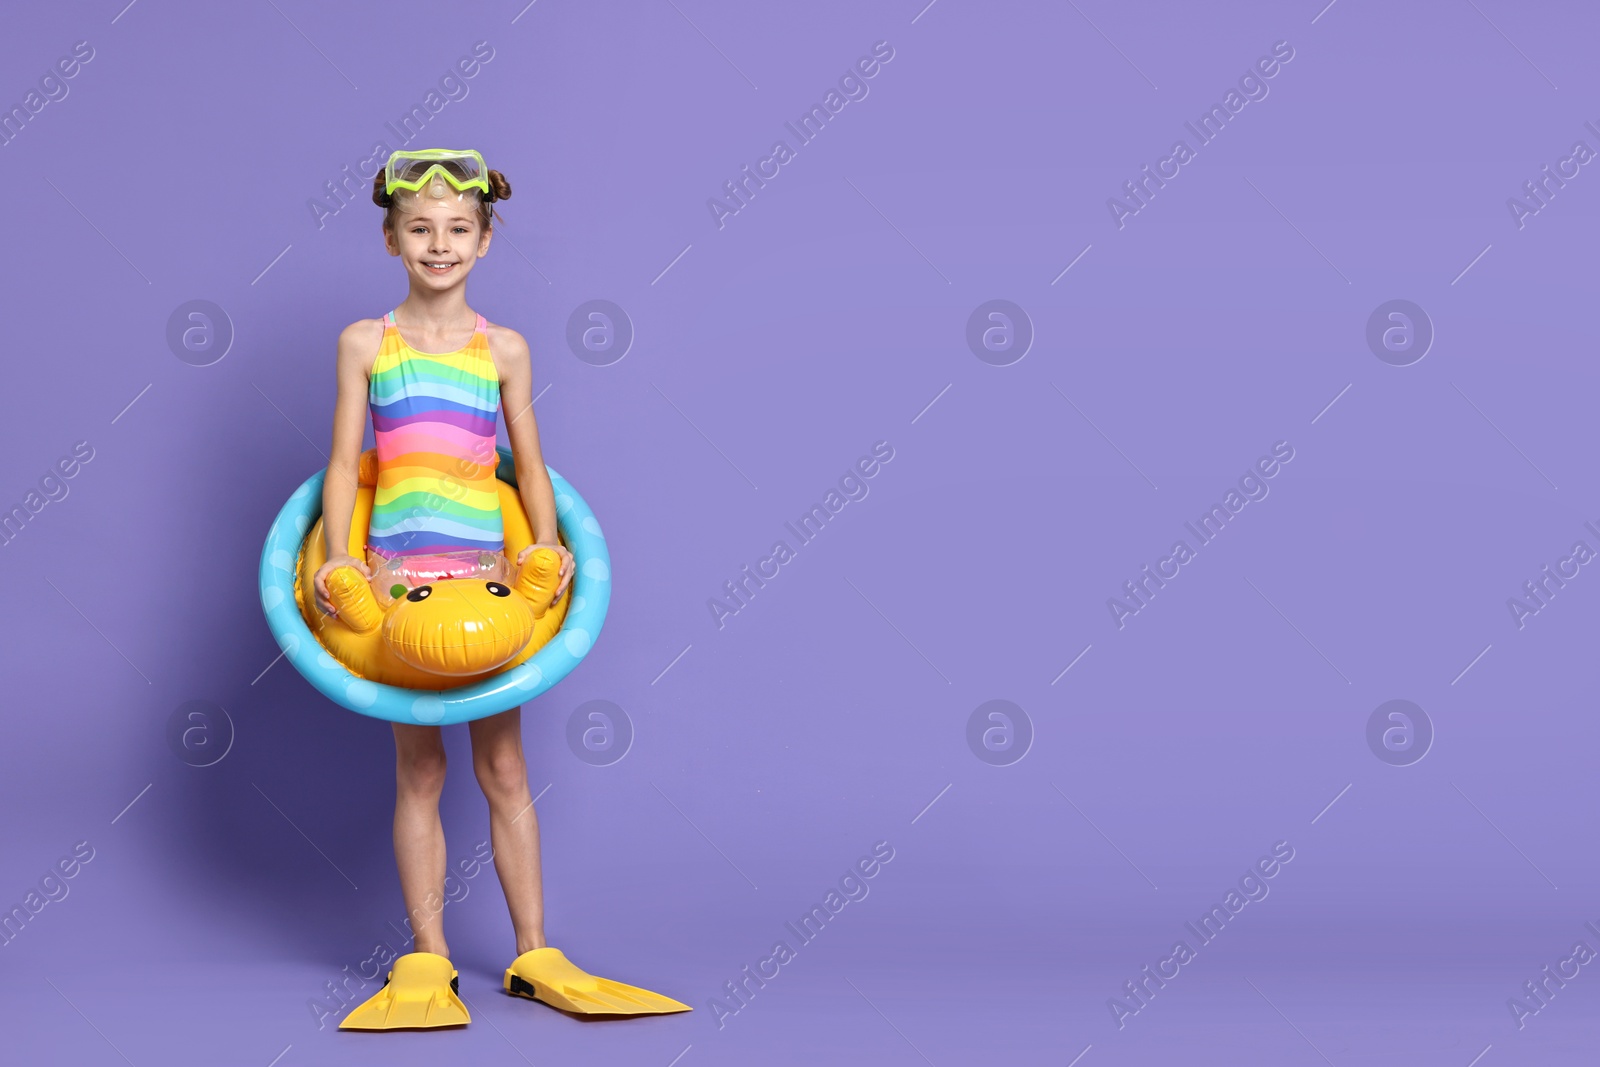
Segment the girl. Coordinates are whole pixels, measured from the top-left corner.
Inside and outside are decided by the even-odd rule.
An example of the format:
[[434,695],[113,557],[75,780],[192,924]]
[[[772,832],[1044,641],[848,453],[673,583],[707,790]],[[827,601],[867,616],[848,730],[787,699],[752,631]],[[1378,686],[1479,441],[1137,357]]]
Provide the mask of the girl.
[[[534,413],[528,344],[517,331],[489,323],[466,304],[466,278],[491,245],[493,202],[511,197],[505,175],[485,168],[479,152],[436,149],[394,153],[374,181],[373,200],[386,210],[382,228],[386,249],[405,268],[410,288],[405,300],[382,319],[363,319],[342,330],[337,349],[338,392],[323,500],[327,560],[314,575],[318,608],[332,616],[326,578],[339,566],[353,567],[369,580],[424,555],[434,574],[446,573],[453,553],[479,567],[482,553],[498,553],[496,574],[509,575],[536,547],[550,548],[562,557],[557,600],[570,584],[574,559],[558,539],[554,495],[540,449]],[[516,958],[504,976],[505,990],[583,1014],[643,1014],[691,1010],[679,1001],[586,974],[545,943],[537,818],[533,809],[521,740],[520,707],[469,723],[475,775],[489,805],[494,860],[514,929]],[[441,921],[447,854],[438,806],[446,769],[440,727],[395,723],[397,793],[393,838],[403,897],[412,920],[416,951],[396,958],[385,987],[346,1017],[341,1029],[383,1029],[461,1025],[471,1019],[459,996]],[[507,561],[495,483],[495,419],[503,406],[520,495],[537,543]],[[371,409],[379,468],[365,560],[347,554],[367,408]]]

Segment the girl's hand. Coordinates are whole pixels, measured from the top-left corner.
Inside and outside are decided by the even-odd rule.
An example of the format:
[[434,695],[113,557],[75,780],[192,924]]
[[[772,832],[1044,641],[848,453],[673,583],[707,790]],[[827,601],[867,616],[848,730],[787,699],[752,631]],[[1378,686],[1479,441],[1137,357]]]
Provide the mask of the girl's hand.
[[314,576],[315,599],[318,608],[326,615],[333,616],[337,614],[328,597],[327,578],[332,571],[342,566],[349,566],[354,568],[370,581],[372,576],[370,570],[364,561],[344,554],[328,560],[319,568]]
[[558,588],[551,604],[560,599],[569,585],[575,566],[574,558],[566,547],[558,543],[541,543],[528,546],[520,552],[515,562],[519,568],[527,557],[537,548],[547,548],[557,552],[562,559]]

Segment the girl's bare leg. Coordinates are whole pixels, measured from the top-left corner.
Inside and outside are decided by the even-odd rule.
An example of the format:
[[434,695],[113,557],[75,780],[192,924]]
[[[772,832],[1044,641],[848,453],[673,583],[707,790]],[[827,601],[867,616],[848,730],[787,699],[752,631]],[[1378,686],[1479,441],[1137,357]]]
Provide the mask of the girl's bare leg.
[[544,946],[542,888],[537,817],[533,808],[521,738],[520,707],[469,723],[476,777],[489,805],[495,865],[507,903],[516,939],[516,955]]
[[430,952],[449,957],[442,926],[446,864],[446,846],[438,807],[446,772],[446,757],[439,728],[395,723],[393,727],[397,754],[397,790],[393,833],[395,854],[404,898],[414,935],[413,951]]

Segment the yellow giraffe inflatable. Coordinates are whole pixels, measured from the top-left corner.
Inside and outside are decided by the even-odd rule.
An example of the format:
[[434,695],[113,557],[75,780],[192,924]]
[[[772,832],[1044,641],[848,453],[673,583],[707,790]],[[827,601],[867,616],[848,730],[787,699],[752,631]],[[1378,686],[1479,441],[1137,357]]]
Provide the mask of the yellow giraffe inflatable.
[[[440,690],[469,684],[527,660],[560,630],[571,597],[551,603],[559,579],[560,555],[546,548],[532,552],[510,584],[470,578],[443,579],[400,591],[386,607],[354,567],[337,567],[328,578],[329,597],[338,614],[326,617],[316,606],[313,577],[327,557],[321,517],[305,539],[297,566],[296,601],[303,619],[328,653],[358,678],[409,689]],[[360,458],[357,496],[351,520],[348,551],[354,558],[363,559],[377,473],[376,451],[368,450]],[[506,557],[511,560],[534,541],[531,525],[516,489],[498,480]]]

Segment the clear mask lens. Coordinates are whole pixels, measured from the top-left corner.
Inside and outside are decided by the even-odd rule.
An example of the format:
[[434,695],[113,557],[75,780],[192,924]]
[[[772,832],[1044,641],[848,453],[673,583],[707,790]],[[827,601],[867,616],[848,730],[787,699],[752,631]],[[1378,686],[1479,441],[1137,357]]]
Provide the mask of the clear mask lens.
[[478,190],[458,191],[441,179],[435,178],[417,192],[398,190],[392,195],[392,202],[402,214],[422,214],[434,207],[441,205],[458,205],[466,212],[476,212],[481,199]]

